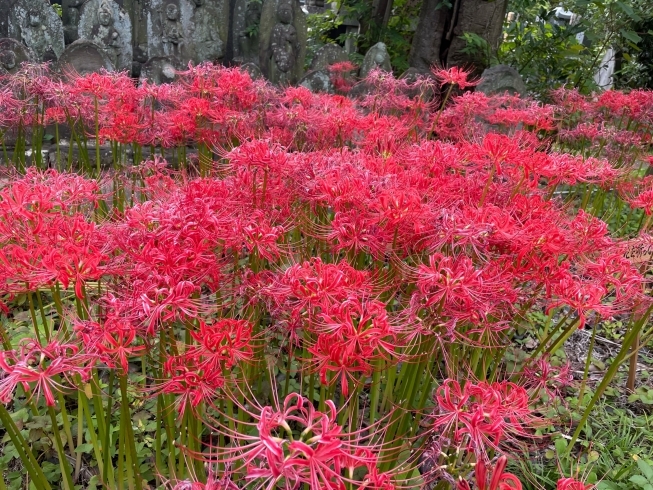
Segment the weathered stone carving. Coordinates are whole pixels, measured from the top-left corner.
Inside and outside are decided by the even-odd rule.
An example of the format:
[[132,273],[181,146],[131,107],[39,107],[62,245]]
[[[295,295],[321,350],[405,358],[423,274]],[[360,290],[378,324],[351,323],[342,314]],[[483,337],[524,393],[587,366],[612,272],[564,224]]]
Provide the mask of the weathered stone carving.
[[370,48],[366,54],[360,68],[359,75],[360,78],[366,78],[372,70],[377,69],[382,69],[380,70],[391,72],[392,68],[390,62],[390,58],[385,43],[379,42]]
[[62,20],[50,5],[44,0],[19,0],[9,7],[7,25],[7,37],[13,38],[23,43],[34,52],[37,61],[52,61],[60,57],[64,49],[64,37]]
[[316,70],[324,69],[333,64],[346,61],[349,59],[347,53],[339,46],[335,44],[328,44],[318,49],[315,56],[312,61],[310,67],[311,71]]
[[267,0],[263,7],[260,28],[260,38],[261,42],[259,54],[260,64],[263,73],[267,79],[276,84],[287,85],[296,83],[302,77],[306,46],[307,29],[305,16],[297,0]]
[[194,0],[195,5],[195,9],[193,17],[193,24],[192,39],[194,54],[194,61],[198,63],[204,61],[216,61],[224,57],[227,40],[229,21],[229,16],[228,3],[223,0]]
[[259,63],[259,30],[261,18],[261,4],[255,0],[236,0],[232,25],[233,38],[234,60],[238,63]]
[[148,15],[148,58],[168,56],[174,56],[183,63],[187,63],[193,59],[192,40],[192,22],[195,6],[190,0],[151,0]]
[[257,64],[252,62],[248,62],[240,66],[241,69],[245,71],[249,74],[251,79],[254,80],[262,79],[263,75],[260,68]]
[[308,73],[299,81],[298,85],[303,86],[316,93],[335,93],[334,86],[328,69],[324,68],[312,71]]
[[80,16],[80,11],[82,4],[82,0],[62,0],[62,20],[64,28],[64,37],[66,45],[70,44],[80,38],[78,31]]
[[519,73],[513,68],[507,65],[497,65],[487,69],[482,74],[482,79],[480,84],[476,87],[476,91],[482,92],[488,95],[503,95],[506,91],[511,95],[518,95],[522,96],[526,94],[527,90],[525,85]]
[[172,56],[166,56],[162,57],[154,57],[149,59],[142,67],[140,77],[141,81],[147,80],[149,82],[157,84],[170,83],[177,79],[177,73],[185,68],[183,64],[176,58]]
[[0,41],[0,74],[14,73],[20,69],[21,63],[30,61],[34,58],[34,54],[25,46],[16,40],[9,38],[2,38]]
[[83,75],[89,73],[98,72],[104,69],[108,71],[114,71],[115,68],[105,49],[98,45],[85,39],[80,39],[67,46],[56,65],[56,70],[64,74],[78,74]]
[[164,53],[169,56],[180,56],[186,40],[183,32],[184,30],[181,23],[178,7],[173,3],[168,3],[165,8],[165,20],[162,20],[162,41],[164,48]]
[[87,40],[95,44],[104,51],[117,71],[127,70],[131,72],[132,67],[131,20],[124,10],[113,0],[89,0],[83,7],[80,15],[78,32],[81,39]]

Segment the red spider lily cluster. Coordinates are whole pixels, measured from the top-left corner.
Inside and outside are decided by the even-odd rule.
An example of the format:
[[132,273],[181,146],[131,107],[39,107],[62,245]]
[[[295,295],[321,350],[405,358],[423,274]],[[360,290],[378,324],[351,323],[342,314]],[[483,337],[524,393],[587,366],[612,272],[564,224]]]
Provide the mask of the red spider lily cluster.
[[[61,406],[90,389],[94,412],[108,427],[117,416],[127,426],[134,405],[152,399],[156,405],[156,476],[148,477],[132,461],[133,427],[117,442],[126,446],[116,455],[105,427],[89,427],[104,483],[110,487],[127,472],[141,486],[152,478],[182,488],[392,489],[446,480],[466,490],[471,463],[478,489],[520,490],[519,480],[504,469],[511,448],[533,438],[543,420],[540,394],[558,403],[571,382],[568,366],[553,367],[547,355],[574,330],[613,316],[640,312],[649,305],[640,268],[624,257],[624,222],[604,222],[606,199],[630,208],[635,222],[651,212],[650,180],[638,178],[653,128],[653,93],[642,91],[585,97],[567,89],[556,92],[554,106],[516,97],[453,92],[476,85],[463,70],[434,70],[435,79],[397,80],[387,73],[373,72],[360,98],[312,93],[303,88],[277,89],[238,70],[204,65],[186,71],[174,85],[135,85],[122,74],[92,74],[66,81],[52,79],[43,67],[31,66],[1,81],[0,132],[18,148],[28,135],[67,130],[71,146],[57,147],[54,168],[13,155],[23,173],[8,170],[0,194],[0,303],[6,317],[15,317],[20,298],[27,298],[35,335],[12,346],[6,333],[0,358],[0,400],[4,405]],[[530,312],[545,314],[558,325],[518,371],[510,372],[502,356],[517,329],[526,329]],[[120,381],[120,415],[104,409],[116,376]],[[100,142],[112,151],[112,166],[90,161]],[[350,87],[349,64],[334,67],[343,91]],[[442,101],[436,97],[440,84],[448,90]]]

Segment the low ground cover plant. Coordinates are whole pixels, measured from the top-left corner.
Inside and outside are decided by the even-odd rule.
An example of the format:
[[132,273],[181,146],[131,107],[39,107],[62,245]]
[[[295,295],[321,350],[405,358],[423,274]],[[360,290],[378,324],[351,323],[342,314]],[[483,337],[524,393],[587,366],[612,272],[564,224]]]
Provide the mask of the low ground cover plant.
[[[641,260],[651,240],[647,232],[653,207],[653,181],[647,176],[653,121],[653,92],[610,92],[587,98],[572,90],[557,90],[551,106],[520,98],[460,91],[475,84],[463,70],[434,70],[435,78],[409,83],[380,72],[371,74],[359,98],[312,93],[302,87],[275,88],[236,70],[200,64],[169,85],[136,85],[122,74],[93,74],[58,80],[40,65],[3,78],[0,99],[5,169],[0,196],[0,412],[4,473],[0,488],[29,488],[386,489],[400,488],[519,489],[523,484],[512,471],[522,454],[552,445],[553,408],[575,411],[563,450],[573,458],[592,410],[616,376],[653,337],[648,321],[652,307]],[[589,377],[597,323],[614,318],[624,323],[620,346],[599,383]],[[578,373],[556,355],[578,329],[593,329],[590,352]],[[560,466],[557,488],[587,489],[583,476]],[[527,333],[535,341],[515,354],[515,339]],[[56,144],[42,151],[51,134]],[[637,389],[647,382],[633,376]]]

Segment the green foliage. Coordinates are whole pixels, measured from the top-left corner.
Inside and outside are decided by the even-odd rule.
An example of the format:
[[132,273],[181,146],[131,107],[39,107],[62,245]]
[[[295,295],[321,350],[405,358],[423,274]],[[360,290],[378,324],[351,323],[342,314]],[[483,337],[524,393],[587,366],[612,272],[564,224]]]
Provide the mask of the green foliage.
[[[643,50],[637,45],[645,40],[637,26],[651,16],[648,0],[570,0],[559,4],[555,1],[539,0],[535,2],[523,0],[511,0],[508,9],[516,14],[513,20],[507,21],[504,27],[504,41],[500,47],[497,57],[500,62],[514,66],[524,78],[529,90],[545,100],[550,90],[563,85],[576,87],[584,93],[588,93],[598,88],[593,80],[606,49],[611,47],[623,55],[623,65],[617,74],[634,84],[642,85],[643,77],[634,63],[638,53]],[[554,10],[558,5],[576,14],[575,21],[569,25],[554,21]]]
[[[311,60],[315,53],[322,45],[335,42],[343,45],[348,37],[353,38],[356,51],[351,55],[352,61],[360,63],[364,55],[370,47],[380,41],[385,43],[391,58],[393,68],[396,74],[402,74],[409,66],[408,60],[422,2],[418,0],[395,0],[387,25],[383,26],[373,20],[374,9],[371,0],[339,0],[334,11],[328,9],[324,12],[319,14],[312,14],[308,16],[309,37],[308,43],[307,64]],[[343,23],[343,19],[359,19],[361,27],[358,33],[344,34],[339,29]]]
[[[540,488],[555,488],[557,479],[563,474],[569,476],[581,474],[587,483],[597,484],[597,490],[652,490],[641,485],[650,483],[651,461],[646,460],[653,452],[653,420],[645,415],[639,415],[617,404],[603,402],[595,408],[595,413],[584,431],[583,436],[574,447],[573,451],[569,451],[567,428],[549,427],[550,444],[534,453],[521,458],[521,463],[514,463],[514,471],[522,475],[525,490]],[[567,417],[570,424],[575,418],[575,413],[559,406],[555,411],[557,416]]]

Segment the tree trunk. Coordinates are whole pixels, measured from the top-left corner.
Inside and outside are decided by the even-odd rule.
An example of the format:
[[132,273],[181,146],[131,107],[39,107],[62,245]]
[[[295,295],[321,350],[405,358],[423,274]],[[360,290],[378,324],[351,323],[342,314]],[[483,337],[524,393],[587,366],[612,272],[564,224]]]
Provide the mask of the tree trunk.
[[508,0],[451,0],[450,6],[445,4],[443,0],[424,0],[413,42],[409,61],[411,66],[420,69],[429,69],[432,65],[445,66],[472,66],[481,71],[485,68],[486,61],[481,57],[461,52],[466,46],[466,42],[462,36],[466,33],[473,33],[485,39],[493,50],[497,49],[501,39],[502,27]]

